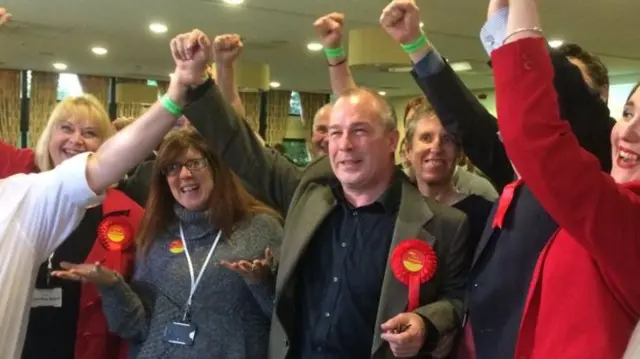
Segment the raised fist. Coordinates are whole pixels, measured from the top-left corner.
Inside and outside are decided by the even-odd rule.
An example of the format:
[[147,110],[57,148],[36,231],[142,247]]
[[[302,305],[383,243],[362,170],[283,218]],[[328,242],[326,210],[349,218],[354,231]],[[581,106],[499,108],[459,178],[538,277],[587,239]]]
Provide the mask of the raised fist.
[[331,13],[316,20],[313,25],[324,48],[337,48],[341,46],[344,21],[344,15],[340,13]]
[[0,26],[1,26],[11,20],[11,14],[4,8],[0,7]]
[[419,9],[413,0],[395,0],[388,4],[384,9],[380,17],[380,23],[384,30],[397,42],[401,44],[407,44],[416,41],[421,35]]
[[212,62],[212,47],[209,39],[201,30],[194,30],[190,32],[178,35],[171,41],[170,45],[172,54],[176,67],[172,80],[177,82],[183,86],[196,86],[202,83],[205,75],[207,66]]
[[243,47],[243,43],[241,37],[236,34],[227,34],[221,35],[215,37],[213,46],[214,50],[214,59],[216,63],[225,64],[230,64],[234,63],[237,59],[241,52]]

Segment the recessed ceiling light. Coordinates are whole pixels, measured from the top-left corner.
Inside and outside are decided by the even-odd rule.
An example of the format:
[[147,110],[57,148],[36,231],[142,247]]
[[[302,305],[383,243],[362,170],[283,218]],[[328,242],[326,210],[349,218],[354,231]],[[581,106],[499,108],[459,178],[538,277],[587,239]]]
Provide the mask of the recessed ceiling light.
[[269,84],[271,88],[278,88],[282,85],[278,82],[273,81],[275,82],[270,82],[270,84]]
[[315,52],[319,51],[323,49],[323,45],[317,42],[312,42],[307,44],[307,48],[309,51],[313,51]]
[[243,0],[223,0],[225,3],[233,5],[238,5],[243,3],[245,1]]
[[91,50],[93,53],[100,56],[105,55],[109,52],[108,51],[106,48],[102,47],[93,47]]
[[451,63],[451,68],[456,72],[463,72],[472,70],[472,67],[470,63],[468,62],[454,62],[456,63]]
[[152,32],[157,33],[166,33],[168,30],[167,26],[161,23],[153,23],[149,25],[149,28]]
[[54,63],[53,66],[56,69],[62,71],[66,70],[68,66],[66,64],[58,62],[59,63]]
[[555,48],[557,48],[563,45],[565,43],[561,40],[550,40],[548,43],[550,47]]
[[386,92],[384,91],[379,91],[378,94],[382,96],[386,96]]
[[421,23],[419,24],[422,29],[424,27],[424,23],[423,22],[419,22]]

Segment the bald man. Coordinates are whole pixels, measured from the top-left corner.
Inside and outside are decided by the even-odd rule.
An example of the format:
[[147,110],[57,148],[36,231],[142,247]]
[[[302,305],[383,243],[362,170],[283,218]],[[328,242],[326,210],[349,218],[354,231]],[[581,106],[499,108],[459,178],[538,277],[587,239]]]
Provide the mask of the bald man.
[[312,128],[312,134],[310,142],[310,151],[314,159],[323,156],[327,154],[328,134],[328,126],[332,108],[332,104],[326,104],[317,111],[314,117]]

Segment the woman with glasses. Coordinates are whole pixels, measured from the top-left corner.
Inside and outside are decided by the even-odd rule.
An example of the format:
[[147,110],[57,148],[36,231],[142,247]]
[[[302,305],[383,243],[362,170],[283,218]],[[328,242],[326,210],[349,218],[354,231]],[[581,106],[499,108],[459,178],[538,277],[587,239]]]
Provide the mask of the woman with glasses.
[[64,264],[66,271],[54,274],[69,279],[85,279],[98,285],[110,330],[130,341],[130,357],[145,358],[266,358],[274,285],[272,250],[277,251],[282,235],[281,221],[278,214],[248,194],[237,177],[208,147],[197,133],[187,128],[177,130],[165,139],[154,165],[151,181],[151,190],[137,242],[139,255],[133,280],[128,285],[119,274],[101,266]]

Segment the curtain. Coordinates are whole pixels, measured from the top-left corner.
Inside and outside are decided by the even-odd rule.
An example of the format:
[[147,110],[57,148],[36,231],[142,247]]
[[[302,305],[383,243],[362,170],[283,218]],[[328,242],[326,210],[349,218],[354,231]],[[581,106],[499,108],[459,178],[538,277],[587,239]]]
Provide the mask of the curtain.
[[328,98],[327,94],[314,93],[300,92],[300,99],[302,111],[302,118],[304,127],[310,131],[306,131],[308,137],[310,136],[313,124],[313,119],[317,111],[328,102]]
[[0,70],[0,95],[0,141],[13,145],[19,146],[20,130],[20,72],[12,70]]
[[246,120],[249,124],[252,129],[255,133],[259,133],[260,102],[260,97],[261,97],[259,92],[240,92],[240,98],[244,106],[245,111],[246,115]]
[[289,116],[291,92],[282,90],[270,90],[267,94],[267,121],[265,141],[269,145],[273,145],[282,142],[282,141],[286,134],[287,124]]
[[90,94],[96,97],[105,108],[105,110],[108,106],[108,79],[104,77],[98,76],[82,75],[78,75],[78,77],[84,93]]
[[[125,117],[139,118],[157,99],[157,93],[160,89],[156,89],[156,93],[155,98],[147,98],[148,91],[144,91],[146,100],[143,100],[149,102],[140,102],[140,96],[134,95],[134,98],[122,98],[126,96],[121,93],[118,95],[117,104],[116,118]],[[118,84],[132,84],[137,86],[142,89],[148,89],[147,81],[139,79],[118,79]]]
[[29,128],[28,135],[30,148],[36,144],[41,133],[44,129],[47,123],[49,115],[57,103],[57,93],[59,73],[37,72],[32,72],[31,86]]
[[117,103],[117,118],[124,117],[131,117],[136,119],[142,115],[149,108],[149,104],[139,103]]

